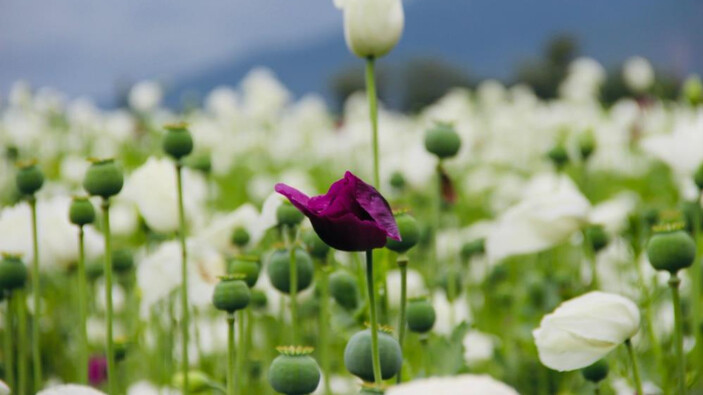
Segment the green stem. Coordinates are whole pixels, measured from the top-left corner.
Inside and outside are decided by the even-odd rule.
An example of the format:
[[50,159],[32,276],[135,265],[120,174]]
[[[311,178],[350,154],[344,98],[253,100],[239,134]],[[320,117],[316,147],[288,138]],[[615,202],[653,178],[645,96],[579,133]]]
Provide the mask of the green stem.
[[379,190],[380,186],[379,150],[378,137],[378,118],[377,97],[375,79],[375,58],[372,56],[367,58],[366,63],[366,86],[369,105],[369,109],[372,131],[372,137],[374,168],[374,187]]
[[13,302],[17,310],[19,343],[17,347],[18,379],[18,394],[28,394],[27,359],[27,341],[26,337],[27,331],[26,304],[25,290],[17,290],[13,297]]
[[[407,286],[407,271],[408,259],[404,254],[398,257],[397,263],[400,269],[401,275],[401,290],[400,313],[398,327],[398,340],[402,351],[403,351],[406,323]],[[397,377],[397,383],[402,383],[402,368]]]
[[379,348],[378,341],[378,325],[377,321],[375,295],[376,292],[375,285],[373,259],[373,250],[366,250],[366,266],[367,271],[366,275],[368,294],[370,317],[372,345],[372,364],[374,376],[374,381],[377,387],[380,388],[382,384],[382,379]]
[[13,311],[12,294],[9,290],[6,295],[6,312],[4,334],[5,364],[5,379],[10,389],[15,388],[15,378],[13,348],[14,348],[13,339],[13,317],[14,313]]
[[88,354],[87,321],[87,296],[86,273],[85,264],[84,241],[84,231],[83,226],[80,226],[78,235],[79,241],[79,255],[77,271],[78,281],[77,291],[79,300],[78,304],[79,314],[79,333],[80,337],[78,365],[78,372],[79,382],[86,385],[88,381]]
[[328,280],[328,269],[323,260],[323,264],[321,268],[320,285],[320,302],[319,325],[319,335],[321,367],[323,372],[325,394],[332,394],[330,380],[329,355],[329,344],[327,328],[330,323],[329,314],[329,297],[330,299]]
[[674,329],[674,337],[676,358],[678,373],[678,386],[680,394],[686,394],[685,375],[685,357],[683,347],[683,318],[682,314],[679,288],[680,280],[677,275],[672,273],[669,282],[672,292],[672,300],[674,311],[675,328]]
[[112,288],[113,277],[111,239],[110,222],[110,203],[109,198],[103,198],[101,207],[103,214],[104,242],[105,242],[104,272],[105,276],[106,319],[107,323],[106,333],[107,359],[108,382],[109,394],[116,394],[115,369],[115,356],[113,340],[113,311]]
[[703,247],[701,243],[703,239],[701,235],[701,193],[699,193],[698,198],[695,202],[694,231],[694,239],[697,245],[696,253],[696,257],[690,270],[692,280],[692,306],[691,310],[692,316],[692,327],[695,335],[697,352],[696,353],[698,366],[697,367],[698,371],[703,370],[703,331],[701,331],[701,300],[703,296],[703,288],[701,285],[701,280],[703,277],[701,265],[701,252]]
[[291,241],[289,233],[294,233],[295,231],[293,226],[286,230],[285,226],[283,230],[284,234],[284,240],[289,252],[289,265],[290,297],[290,304],[292,327],[292,334],[293,344],[298,344],[298,318],[297,305],[298,277],[296,261],[295,246],[295,240]]
[[230,313],[227,317],[228,333],[228,357],[227,380],[227,395],[233,395],[236,393],[235,386],[235,368],[236,364],[235,355],[235,349],[234,328],[235,318],[234,313]]
[[636,385],[637,395],[642,395],[644,394],[638,366],[634,350],[630,338],[624,342],[625,344],[631,361],[633,377]]
[[32,343],[33,371],[34,387],[37,391],[41,388],[42,378],[41,353],[40,344],[40,329],[41,313],[40,304],[41,296],[39,272],[39,258],[36,197],[31,195],[29,202],[31,208],[32,226],[33,255],[32,274],[33,310],[34,318],[32,328]]
[[244,372],[244,357],[246,352],[247,352],[245,343],[246,339],[245,334],[245,310],[239,310],[238,330],[239,348],[239,353],[237,353],[236,362],[236,375],[238,379],[235,386],[237,393],[242,393],[242,388],[246,388],[245,379],[246,375]]
[[181,250],[181,310],[182,318],[181,322],[182,340],[182,364],[181,368],[183,377],[183,393],[187,395],[189,391],[189,379],[188,375],[189,365],[188,348],[189,338],[188,334],[189,330],[188,284],[187,283],[187,257],[186,236],[185,213],[183,199],[182,172],[182,165],[179,160],[176,164],[177,191],[178,199],[179,231],[179,239]]

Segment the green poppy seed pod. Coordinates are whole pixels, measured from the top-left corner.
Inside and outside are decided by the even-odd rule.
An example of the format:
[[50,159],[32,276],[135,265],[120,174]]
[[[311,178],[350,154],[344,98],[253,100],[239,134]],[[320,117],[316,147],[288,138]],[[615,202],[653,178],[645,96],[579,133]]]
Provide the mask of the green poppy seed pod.
[[40,168],[33,162],[20,165],[16,175],[16,184],[19,191],[22,195],[34,195],[42,187],[44,180],[44,176]]
[[254,308],[258,309],[262,309],[266,307],[267,303],[267,297],[265,292],[261,290],[257,289],[251,289],[251,304]]
[[593,225],[586,228],[585,231],[586,238],[594,252],[599,252],[608,245],[609,241],[609,237],[602,225]]
[[134,262],[133,255],[132,251],[126,248],[119,248],[112,251],[112,265],[114,270],[119,273],[124,273],[130,271],[134,266]]
[[569,159],[568,154],[564,146],[560,144],[553,147],[547,154],[548,157],[555,167],[560,170],[568,163]]
[[395,171],[397,172],[393,172],[390,178],[390,185],[395,189],[401,190],[405,187],[406,183],[405,178],[401,172]]
[[358,284],[355,277],[351,274],[344,270],[339,270],[329,275],[329,281],[330,293],[339,305],[349,310],[354,309],[358,306],[359,296]]
[[647,255],[652,266],[657,270],[666,270],[673,274],[684,268],[690,267],[695,258],[696,252],[696,246],[694,241],[689,234],[682,230],[670,230],[660,229],[661,233],[655,233],[650,239],[647,245]]
[[476,255],[483,254],[485,251],[485,239],[478,239],[467,242],[463,245],[461,249],[461,256],[465,261]]
[[4,254],[2,260],[0,260],[0,289],[10,291],[24,287],[26,283],[28,276],[27,268],[19,256],[16,255]]
[[315,359],[310,356],[312,349],[301,347],[281,347],[277,349],[282,354],[275,358],[270,367],[268,376],[270,384],[274,390],[280,393],[288,395],[301,395],[310,394],[314,392],[319,384],[321,377],[320,369]]
[[87,278],[91,280],[95,280],[103,275],[104,271],[104,263],[101,258],[101,260],[91,261],[86,263],[86,274]]
[[304,218],[304,214],[302,213],[289,202],[286,201],[277,208],[276,213],[277,222],[279,225],[283,225],[291,227],[300,224]]
[[439,123],[425,132],[425,141],[424,141],[426,150],[441,159],[445,159],[455,156],[458,152],[461,146],[461,139],[454,129],[452,125],[445,123]]
[[242,280],[231,277],[225,277],[216,285],[213,295],[213,304],[217,309],[231,313],[245,308],[249,303],[251,299],[251,294],[248,285]]
[[703,191],[703,162],[697,169],[695,173],[694,174],[694,181],[699,190],[699,191]]
[[596,141],[591,130],[582,134],[579,138],[578,142],[579,148],[579,152],[583,160],[586,161],[591,157],[595,150],[596,146]]
[[[267,268],[267,272],[272,285],[281,292],[286,293],[290,292],[290,259],[289,251],[285,249],[275,250],[271,257]],[[314,267],[310,256],[304,249],[298,248],[295,251],[297,275],[298,282],[297,287],[298,292],[305,290],[311,285],[314,273]]]
[[93,162],[86,172],[83,184],[84,189],[91,195],[95,196],[99,196],[105,199],[118,194],[121,190],[124,182],[124,178],[122,170],[113,159],[106,159]]
[[191,156],[185,161],[185,165],[190,168],[206,175],[211,172],[212,168],[211,158],[209,154],[205,153],[200,154]]
[[181,159],[181,158],[190,154],[193,149],[193,139],[185,123],[167,125],[164,127],[167,131],[163,139],[163,149],[166,154],[177,160]]
[[233,230],[231,237],[232,244],[241,248],[245,246],[249,243],[250,239],[250,235],[248,231],[243,227],[238,227]]
[[690,104],[696,106],[703,103],[703,83],[699,77],[694,75],[686,79],[686,81],[684,82],[682,90],[684,99]]
[[386,248],[401,254],[406,252],[417,244],[420,238],[420,228],[415,218],[408,214],[403,213],[395,217],[401,239],[401,241],[397,241],[389,238],[387,240]]
[[[192,370],[187,373],[188,377],[188,385],[187,392],[192,393],[200,393],[211,389],[211,380],[204,372]],[[173,386],[179,389],[183,389],[185,380],[182,372],[177,372],[173,377]]]
[[320,238],[314,231],[309,231],[303,236],[303,240],[311,256],[318,259],[323,260],[327,257],[330,247],[325,243]]
[[74,197],[70,205],[69,210],[69,218],[70,222],[76,225],[81,226],[93,223],[95,220],[96,215],[94,206],[87,197]]
[[411,300],[407,306],[407,322],[409,330],[416,333],[427,333],[433,328],[436,318],[434,307],[427,299],[419,299],[417,300]]
[[597,361],[591,365],[584,368],[580,371],[585,379],[594,383],[598,383],[606,378],[609,372],[609,367],[607,362],[603,359]]
[[228,267],[228,271],[230,274],[243,276],[243,280],[250,288],[255,286],[258,280],[261,269],[261,266],[257,257],[237,257],[230,261]]
[[[351,337],[346,346],[344,353],[344,362],[346,367],[349,372],[367,382],[374,382],[372,355],[372,341],[370,328],[356,333]],[[381,366],[381,375],[384,380],[390,379],[400,371],[402,364],[402,352],[399,343],[394,337],[387,333],[379,331],[378,336],[378,342]]]

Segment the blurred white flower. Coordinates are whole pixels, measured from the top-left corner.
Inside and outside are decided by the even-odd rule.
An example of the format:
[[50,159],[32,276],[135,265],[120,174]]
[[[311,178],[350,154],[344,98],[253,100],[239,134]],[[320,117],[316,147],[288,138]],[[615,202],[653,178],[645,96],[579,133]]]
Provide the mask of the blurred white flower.
[[[387,272],[386,281],[386,288],[389,305],[394,308],[398,308],[400,305],[401,295],[401,274],[399,269],[394,269]],[[411,269],[407,269],[407,298],[426,296],[428,293],[423,277],[417,270]]]
[[[618,378],[612,381],[612,386],[614,391],[616,395],[631,395],[637,392],[634,386],[630,384],[629,379],[623,378]],[[650,381],[646,381],[642,383],[643,395],[660,395],[664,393],[657,385]]]
[[486,334],[476,330],[470,330],[464,337],[462,342],[464,349],[464,359],[468,366],[471,366],[481,362],[489,360],[493,358],[494,350],[496,339],[493,335]]
[[160,105],[163,95],[161,87],[157,82],[151,81],[143,81],[134,85],[130,90],[128,100],[130,107],[135,110],[141,112],[149,112],[155,109]]
[[638,332],[640,323],[640,314],[637,306],[630,300],[619,295],[594,291],[562,303],[554,312],[543,317],[539,326],[533,333],[541,362],[546,366],[557,371],[569,371],[579,369],[590,365],[603,357],[616,347],[632,337]]
[[607,232],[611,234],[617,234],[624,230],[627,225],[627,221],[628,217],[635,208],[639,197],[633,192],[621,192],[612,199],[602,202],[594,206],[589,214],[589,223],[602,225]]
[[[147,162],[128,176],[121,196],[125,199],[134,202],[147,225],[156,232],[166,233],[175,231],[179,228],[178,206],[176,186],[176,173],[174,162],[168,159],[151,157]],[[207,185],[201,175],[187,168],[183,168],[183,194],[185,214],[188,221],[192,224],[202,218],[202,205],[206,198],[207,192]]]
[[697,113],[695,117],[678,117],[672,133],[662,133],[654,134],[642,140],[640,144],[644,151],[664,162],[672,168],[677,175],[683,178],[689,178],[703,162],[703,151],[697,148],[703,145],[703,113]]
[[106,394],[91,387],[82,385],[74,384],[64,384],[52,387],[39,391],[36,395],[104,395]]
[[10,395],[11,393],[11,391],[7,384],[4,381],[0,380],[0,395]]
[[513,255],[537,252],[560,244],[566,241],[585,224],[590,207],[588,200],[583,196],[576,186],[567,176],[547,174],[535,177],[526,188],[525,195],[521,202],[510,208],[498,218],[495,225],[491,230],[486,240],[486,247],[487,255],[492,262],[496,262],[506,257]]
[[344,11],[344,29],[346,42],[349,50],[361,58],[374,57],[378,58],[390,52],[395,46],[401,37],[404,26],[404,14],[401,0],[335,0],[335,4]]
[[437,291],[433,294],[432,301],[435,311],[436,319],[433,331],[439,334],[448,335],[452,333],[456,326],[463,322],[467,322],[471,320],[471,312],[465,298],[460,295],[453,302],[449,302],[444,291]]
[[150,382],[144,380],[135,383],[130,386],[127,390],[127,395],[178,395],[182,394],[179,391],[171,389],[158,387]]
[[599,88],[604,81],[606,76],[605,71],[601,65],[595,60],[588,58],[578,58],[569,65],[567,76],[559,88],[560,94],[566,99],[578,102],[596,100]]
[[488,375],[463,374],[451,377],[434,377],[416,380],[403,384],[389,388],[386,395],[426,395],[430,394],[435,395],[519,395],[517,391],[506,384],[496,380]]
[[625,82],[629,88],[636,92],[641,92],[646,90],[653,84],[655,77],[654,69],[648,60],[642,57],[636,56],[627,60],[623,66],[623,77]]
[[239,106],[239,99],[236,92],[231,88],[222,86],[224,87],[218,87],[212,90],[205,99],[205,108],[215,116],[219,118],[230,119],[238,114]]
[[240,206],[235,210],[227,214],[214,214],[206,227],[197,232],[194,237],[203,243],[207,243],[221,252],[225,252],[231,250],[231,237],[234,230],[240,227],[245,229],[248,233],[250,237],[250,244],[255,246],[263,235],[258,226],[259,224],[259,213],[253,205],[247,203]]
[[118,197],[111,201],[110,210],[110,217],[111,233],[118,236],[127,236],[132,234],[137,230],[138,222],[139,222],[137,210],[134,203],[125,200],[120,197]]
[[290,99],[290,94],[286,88],[276,78],[271,70],[264,68],[258,68],[252,70],[246,75],[241,83],[241,87],[243,92],[243,107],[247,115],[256,120],[262,122],[272,121],[275,116],[279,115],[281,111]]
[[316,395],[350,395],[358,393],[358,389],[361,381],[352,377],[336,375],[332,375],[330,378],[330,393],[325,392],[323,381],[323,379],[321,379],[317,389],[313,394]]
[[[113,284],[112,289],[112,298],[113,308],[115,312],[119,312],[123,310],[125,303],[126,296],[124,290],[121,285],[117,284]],[[106,311],[106,287],[105,283],[103,279],[98,281],[96,293],[97,291],[97,304],[98,308],[102,311]]]

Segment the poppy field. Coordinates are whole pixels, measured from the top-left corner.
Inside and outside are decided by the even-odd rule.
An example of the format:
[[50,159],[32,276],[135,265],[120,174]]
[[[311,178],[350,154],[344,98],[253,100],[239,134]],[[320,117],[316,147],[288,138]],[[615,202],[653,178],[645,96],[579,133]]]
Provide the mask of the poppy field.
[[364,90],[349,95],[339,113],[316,94],[295,98],[270,70],[252,69],[236,87],[221,86],[209,92],[202,105],[177,111],[165,105],[161,85],[148,80],[131,87],[125,108],[103,109],[84,99],[66,99],[58,92],[17,83],[0,102],[0,395],[336,394],[438,395],[703,394],[703,211],[703,82],[693,75],[681,83],[674,99],[660,95],[661,82],[650,62],[640,56],[628,60],[621,71],[628,94],[609,104],[599,95],[607,73],[597,61],[583,57],[572,61],[554,99],[539,98],[529,87],[485,80],[475,88],[457,87],[415,113],[398,111],[378,100],[379,69],[406,30],[401,0],[338,0],[348,49],[363,68]]

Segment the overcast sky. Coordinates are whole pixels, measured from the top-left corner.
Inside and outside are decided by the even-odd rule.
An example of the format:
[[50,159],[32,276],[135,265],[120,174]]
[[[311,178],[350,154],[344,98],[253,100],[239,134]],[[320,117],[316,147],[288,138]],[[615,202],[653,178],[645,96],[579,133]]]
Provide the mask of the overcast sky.
[[117,78],[133,81],[145,78],[172,78],[218,61],[283,45],[296,46],[330,34],[341,34],[341,13],[334,6],[332,0],[124,0],[112,1],[90,0],[1,0],[0,5],[0,95],[6,92],[14,80],[29,79],[34,86],[48,85],[70,94],[99,95],[114,91],[114,85]]

